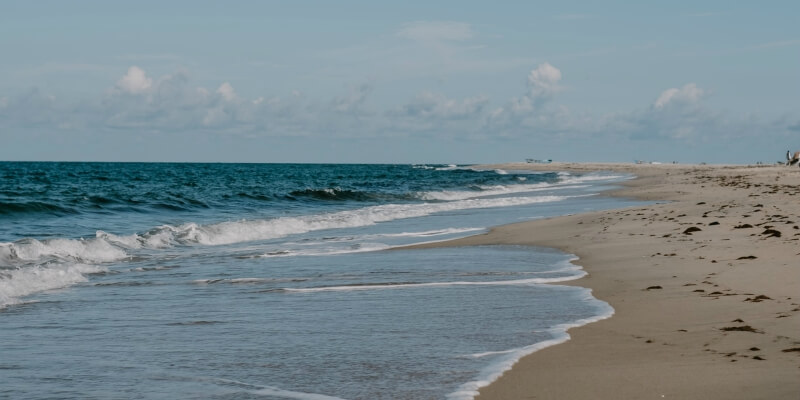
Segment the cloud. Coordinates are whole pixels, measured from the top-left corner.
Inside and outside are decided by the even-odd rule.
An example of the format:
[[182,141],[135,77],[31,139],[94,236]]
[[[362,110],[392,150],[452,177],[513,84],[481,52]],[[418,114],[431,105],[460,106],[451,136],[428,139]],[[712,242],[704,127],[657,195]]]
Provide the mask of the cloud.
[[336,96],[331,103],[331,108],[335,111],[343,113],[348,113],[353,112],[361,108],[366,99],[367,95],[372,91],[372,86],[368,84],[364,84],[351,88],[347,96]]
[[711,110],[702,104],[702,100],[706,97],[708,90],[700,88],[695,83],[689,83],[679,88],[671,88],[664,90],[648,108],[621,114],[608,121],[610,126],[634,140],[665,140],[683,143],[695,144],[729,138],[741,137],[757,123],[744,117],[740,118],[732,118],[722,113]]
[[654,108],[661,109],[671,105],[689,105],[696,104],[707,92],[699,88],[693,83],[689,83],[680,88],[670,88],[661,93],[653,105]]
[[144,92],[151,88],[153,82],[152,79],[147,77],[144,70],[136,66],[131,66],[128,70],[127,74],[120,79],[117,83],[117,87],[124,92],[132,94],[139,94]]
[[435,119],[441,120],[454,119],[462,119],[477,116],[481,113],[488,102],[487,96],[477,96],[465,98],[461,100],[456,100],[450,99],[441,94],[426,91],[418,94],[414,100],[402,106],[399,112],[394,114],[412,118]]
[[528,80],[528,86],[530,90],[530,95],[535,99],[540,99],[549,98],[561,90],[559,83],[562,78],[561,71],[550,64],[545,62],[529,73]]
[[37,88],[33,88],[16,96],[8,97],[3,97],[0,101],[0,127],[5,126],[17,128],[32,127],[39,128],[51,126],[57,126],[72,118],[72,113],[65,107],[60,104],[56,96],[44,92]]
[[232,86],[228,82],[222,83],[216,92],[226,101],[232,101],[237,98],[236,94]]
[[143,68],[132,67],[118,80],[110,80],[108,90],[91,100],[69,101],[38,90],[0,97],[0,135],[5,138],[38,132],[64,138],[95,135],[209,135],[212,142],[218,134],[242,137],[300,136],[332,139],[393,137],[401,140],[408,137],[455,138],[485,143],[501,140],[546,143],[553,148],[613,143],[632,148],[652,146],[690,148],[687,144],[742,146],[766,146],[751,138],[769,136],[784,144],[800,127],[796,114],[787,115],[780,121],[762,121],[752,116],[727,114],[707,108],[702,102],[710,91],[692,83],[655,93],[636,109],[600,115],[572,110],[557,101],[564,77],[558,67],[543,62],[518,78],[528,79],[518,84],[518,94],[494,104],[483,94],[454,97],[424,89],[411,99],[377,108],[370,96],[374,87],[370,84],[353,85],[340,95],[324,98],[298,92],[282,96],[265,94],[251,98],[236,92],[230,82],[222,82],[209,87],[199,87],[184,70],[158,77],[149,77]]
[[[519,97],[514,97],[508,100],[504,106],[495,109],[486,116],[485,122],[488,130],[497,129],[509,132],[522,131],[535,127],[547,126],[546,130],[554,130],[556,125],[563,125],[569,111],[564,107],[549,107],[554,95],[562,90],[559,84],[562,78],[561,70],[546,62],[529,71],[527,82],[527,93]],[[560,128],[556,130],[564,130]]]
[[472,38],[474,34],[469,23],[445,21],[418,21],[404,24],[400,30],[396,32],[397,36],[418,41],[425,42],[458,41],[463,41]]
[[[344,135],[359,135],[363,132],[375,132],[381,129],[366,129],[369,114],[363,110],[373,86],[367,84],[353,86],[348,93],[333,98],[328,101],[315,100],[307,97],[298,91],[293,91],[282,98],[278,96],[258,96],[247,98],[238,93],[229,82],[223,82],[213,89],[193,85],[187,70],[159,77],[148,78],[143,68],[136,67],[128,72],[105,96],[99,104],[90,105],[94,123],[102,129],[159,132],[209,132],[240,135],[244,137],[263,136],[307,136],[322,133]],[[357,114],[359,119],[343,118],[344,114]],[[138,88],[136,95],[132,95],[131,87]],[[147,82],[148,86],[141,84],[135,86],[136,82]]]

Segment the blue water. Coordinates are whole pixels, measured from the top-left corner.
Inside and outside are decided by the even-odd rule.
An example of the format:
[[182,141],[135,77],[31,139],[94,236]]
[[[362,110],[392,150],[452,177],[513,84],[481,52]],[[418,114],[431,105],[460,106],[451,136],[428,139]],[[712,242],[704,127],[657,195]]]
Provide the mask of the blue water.
[[576,174],[481,170],[443,165],[178,164],[99,163],[0,163],[0,398],[129,399],[219,398],[224,399],[468,399],[523,355],[566,339],[565,328],[609,316],[612,310],[585,289],[552,284],[584,275],[568,255],[550,249],[503,246],[384,251],[401,245],[454,238],[484,232],[492,226],[544,217],[634,204],[597,194],[628,177],[608,173]]

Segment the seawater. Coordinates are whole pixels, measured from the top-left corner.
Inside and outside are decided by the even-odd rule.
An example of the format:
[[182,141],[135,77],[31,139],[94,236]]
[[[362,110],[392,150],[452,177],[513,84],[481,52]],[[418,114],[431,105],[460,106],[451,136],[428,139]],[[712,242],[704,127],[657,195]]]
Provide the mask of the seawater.
[[551,249],[505,246],[383,251],[392,247],[477,234],[499,224],[633,204],[597,194],[630,176],[602,172],[576,175],[561,172],[483,171],[456,165],[157,164],[125,163],[0,163],[0,398],[46,398],[395,399],[469,399],[526,353],[566,340],[565,329],[609,316],[614,311],[583,288],[553,284],[582,276],[584,272],[570,262],[574,257]]

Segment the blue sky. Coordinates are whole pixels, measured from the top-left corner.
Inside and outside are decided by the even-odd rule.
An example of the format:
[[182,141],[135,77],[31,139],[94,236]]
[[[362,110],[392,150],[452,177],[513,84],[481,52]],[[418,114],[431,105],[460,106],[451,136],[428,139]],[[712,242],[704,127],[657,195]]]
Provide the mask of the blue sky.
[[544,158],[567,161],[634,161],[741,163],[778,161],[788,149],[800,150],[800,6],[797,2],[671,1],[658,4],[624,1],[587,2],[357,1],[294,1],[212,2],[4,1],[0,11],[0,160],[198,161],[251,162],[405,162],[479,163]]

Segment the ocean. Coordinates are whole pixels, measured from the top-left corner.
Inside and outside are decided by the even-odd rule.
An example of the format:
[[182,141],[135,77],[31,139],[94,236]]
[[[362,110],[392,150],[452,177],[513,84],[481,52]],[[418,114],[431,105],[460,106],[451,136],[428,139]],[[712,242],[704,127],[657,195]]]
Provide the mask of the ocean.
[[379,165],[0,162],[0,398],[58,399],[469,399],[526,353],[567,340],[566,329],[610,316],[612,307],[592,297],[588,289],[556,284],[585,274],[570,262],[576,257],[548,248],[501,246],[384,251],[394,247],[479,234],[494,226],[546,217],[639,204],[600,193],[631,177],[619,174],[480,170],[458,165]]

